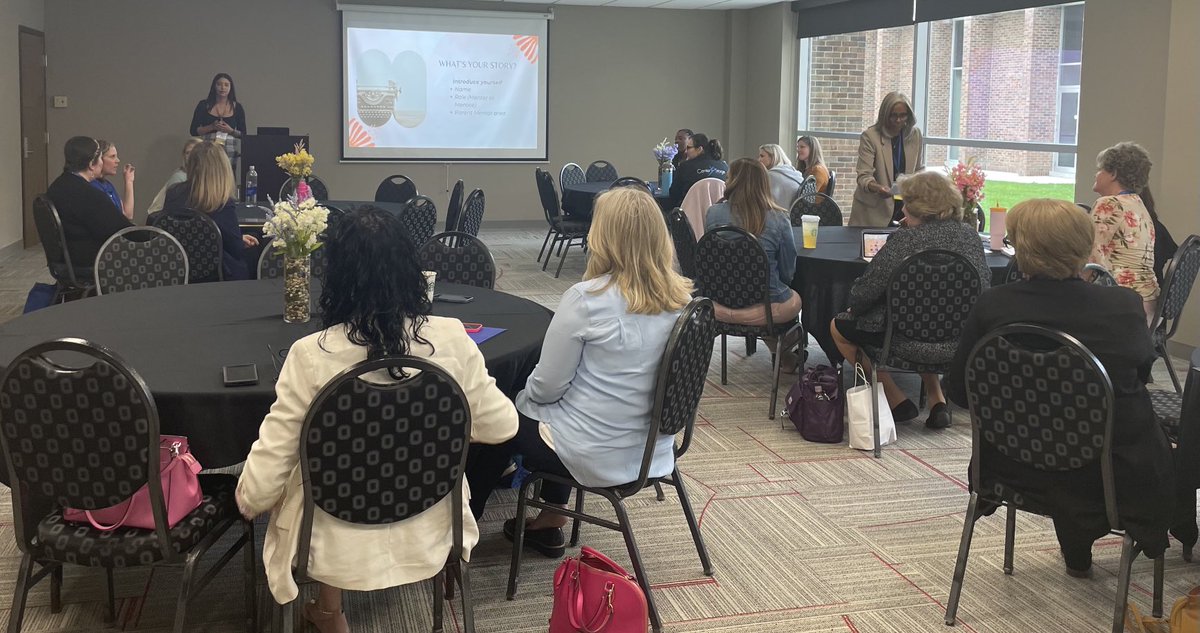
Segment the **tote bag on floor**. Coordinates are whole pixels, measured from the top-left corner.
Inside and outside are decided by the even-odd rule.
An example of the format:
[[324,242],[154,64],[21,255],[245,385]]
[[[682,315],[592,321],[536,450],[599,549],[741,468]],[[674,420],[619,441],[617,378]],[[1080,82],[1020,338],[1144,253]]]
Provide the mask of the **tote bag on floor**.
[[[877,380],[873,387],[867,381],[862,365],[855,363],[855,385],[845,392],[847,426],[849,427],[849,446],[859,450],[874,450],[874,436],[872,418],[871,392],[873,391],[878,402],[879,414],[880,442],[881,446],[894,442],[897,437],[894,422],[881,383]],[[859,384],[860,378],[863,384]]]

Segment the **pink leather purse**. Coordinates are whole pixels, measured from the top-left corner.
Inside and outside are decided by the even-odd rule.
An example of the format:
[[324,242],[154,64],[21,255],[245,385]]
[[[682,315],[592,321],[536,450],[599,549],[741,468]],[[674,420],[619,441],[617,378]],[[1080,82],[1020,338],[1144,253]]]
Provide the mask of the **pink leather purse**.
[[[202,494],[198,479],[198,473],[202,468],[189,451],[186,437],[162,435],[160,439],[160,478],[168,519],[168,528],[173,527],[201,504]],[[64,508],[63,515],[66,522],[87,523],[98,530],[109,531],[122,527],[154,529],[155,525],[150,501],[148,485],[143,485],[127,500],[111,507],[94,510]]]
[[648,628],[649,613],[646,598],[636,579],[609,558],[584,545],[579,556],[566,559],[558,568],[555,575],[553,609],[549,624],[549,633],[645,633]]

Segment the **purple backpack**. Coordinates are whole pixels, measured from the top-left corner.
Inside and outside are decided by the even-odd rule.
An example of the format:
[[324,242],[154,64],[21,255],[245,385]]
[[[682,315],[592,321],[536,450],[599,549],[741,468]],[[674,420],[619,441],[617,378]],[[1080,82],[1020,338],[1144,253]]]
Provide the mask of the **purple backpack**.
[[844,439],[844,395],[836,369],[822,364],[806,370],[794,386],[789,390],[786,400],[786,410],[789,418],[805,440],[822,443],[841,443]]

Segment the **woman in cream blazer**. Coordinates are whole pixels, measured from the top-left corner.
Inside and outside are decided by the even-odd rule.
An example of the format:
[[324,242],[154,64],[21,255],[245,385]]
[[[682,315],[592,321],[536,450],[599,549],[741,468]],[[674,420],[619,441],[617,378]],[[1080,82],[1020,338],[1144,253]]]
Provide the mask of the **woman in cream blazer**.
[[[857,164],[857,186],[854,193],[849,225],[883,227],[891,221],[895,208],[891,187],[900,174],[912,174],[924,169],[924,151],[921,130],[915,126],[915,117],[907,97],[900,92],[891,92],[882,100],[876,124],[864,130],[860,136]],[[896,136],[903,140],[899,147],[893,147],[893,140]],[[894,158],[898,154],[903,160],[903,165],[896,165]]]
[[[327,240],[329,267],[319,308],[325,329],[300,339],[290,348],[276,385],[277,399],[262,424],[239,481],[236,500],[246,517],[271,512],[263,550],[268,587],[279,604],[294,600],[299,592],[292,575],[304,495],[298,462],[300,433],[309,406],[325,384],[344,369],[369,357],[367,351],[417,356],[435,362],[457,381],[467,398],[472,416],[471,442],[492,444],[504,442],[516,434],[518,417],[515,408],[488,373],[481,353],[457,319],[430,316],[425,281],[406,230],[394,215],[368,205],[338,221]],[[318,600],[305,606],[304,615],[323,633],[348,631],[341,605],[341,590],[373,590],[419,581],[434,576],[445,565],[453,542],[450,496],[421,513],[404,521],[379,525],[349,524],[316,509],[312,527],[308,575],[321,583]],[[463,509],[464,559],[480,537],[475,520],[465,503]],[[464,477],[464,497],[470,497]]]

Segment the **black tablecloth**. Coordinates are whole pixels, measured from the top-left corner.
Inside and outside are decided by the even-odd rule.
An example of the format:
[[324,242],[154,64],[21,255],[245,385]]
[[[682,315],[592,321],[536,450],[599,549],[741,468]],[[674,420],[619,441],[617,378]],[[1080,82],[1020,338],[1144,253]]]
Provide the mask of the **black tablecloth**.
[[[837,363],[843,358],[832,341],[829,324],[837,314],[849,307],[849,290],[868,264],[861,257],[861,235],[866,227],[819,227],[816,249],[804,249],[801,227],[793,227],[797,249],[797,266],[791,287],[800,294],[802,301],[801,319],[805,328],[815,339],[832,362]],[[992,273],[991,285],[1003,283],[1011,259],[1004,254],[988,252],[985,257]]]
[[[269,344],[277,357],[296,340],[319,329],[318,321],[293,325],[282,322],[282,280],[261,280],[167,287],[90,298],[40,310],[0,325],[0,368],[33,344],[61,337],[81,337],[112,349],[145,379],[158,405],[162,432],[188,436],[191,449],[204,467],[228,466],[243,461],[257,435],[259,425],[275,399],[274,386],[277,375]],[[526,299],[496,291],[439,282],[437,292],[475,296],[470,304],[434,303],[435,314],[508,330],[479,345],[488,368],[501,390],[512,397],[522,388],[540,356],[542,340],[553,313]],[[259,377],[259,385],[232,388],[223,386],[222,366],[255,362]],[[7,468],[0,462],[0,474],[7,480]]]
[[[597,195],[609,189],[615,181],[595,181],[563,186],[562,191],[562,208],[565,215],[573,219],[585,219],[590,220],[592,216],[594,200]],[[651,181],[650,184],[653,194],[661,207],[669,199],[669,195],[657,187],[657,183]]]

